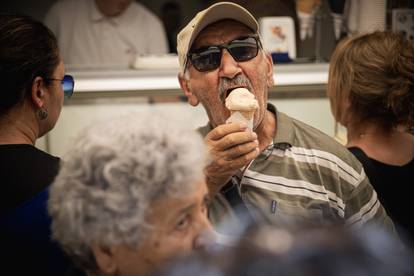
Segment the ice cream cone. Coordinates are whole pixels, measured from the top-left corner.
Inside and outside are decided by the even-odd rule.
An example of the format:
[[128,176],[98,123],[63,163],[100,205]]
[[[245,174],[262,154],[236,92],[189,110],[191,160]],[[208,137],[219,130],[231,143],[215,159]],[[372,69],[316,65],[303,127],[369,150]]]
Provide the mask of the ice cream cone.
[[247,89],[243,88],[238,88],[233,90],[226,99],[226,106],[230,111],[230,116],[227,120],[227,122],[241,122],[246,123],[251,130],[253,127],[253,117],[255,112],[258,108],[258,103],[253,94],[250,93]]
[[254,115],[255,110],[248,111],[242,110],[238,110],[240,111],[231,111],[232,115],[234,112],[238,112],[245,118],[247,119],[245,120],[252,120]]
[[230,117],[228,118],[226,122],[233,122],[244,123],[246,124],[248,128],[253,129],[253,118],[255,110],[248,111],[232,110],[231,113]]

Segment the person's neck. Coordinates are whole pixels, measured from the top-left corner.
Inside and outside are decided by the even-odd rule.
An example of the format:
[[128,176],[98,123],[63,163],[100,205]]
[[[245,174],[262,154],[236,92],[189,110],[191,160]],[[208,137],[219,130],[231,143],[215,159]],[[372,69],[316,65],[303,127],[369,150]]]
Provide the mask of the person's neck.
[[256,133],[258,137],[260,151],[262,151],[270,144],[274,137],[276,130],[276,119],[274,114],[268,110],[266,110],[266,113],[263,119],[263,120],[255,130]]
[[407,132],[396,130],[387,131],[373,124],[370,124],[363,127],[348,127],[347,132],[348,140],[347,147],[357,147],[363,150],[367,156],[371,158],[386,164],[399,166],[407,164],[414,159],[414,136]]
[[25,116],[24,112],[15,111],[11,111],[7,114],[0,116],[0,144],[29,144],[34,145],[39,133],[38,127],[36,127],[36,122],[33,121],[33,118],[28,118],[31,116]]
[[95,0],[95,4],[97,8],[101,14],[107,17],[116,17],[120,16],[124,11],[125,13],[126,7],[125,10],[116,9],[116,7],[115,7],[109,3],[109,5],[108,6],[108,1],[96,0]]

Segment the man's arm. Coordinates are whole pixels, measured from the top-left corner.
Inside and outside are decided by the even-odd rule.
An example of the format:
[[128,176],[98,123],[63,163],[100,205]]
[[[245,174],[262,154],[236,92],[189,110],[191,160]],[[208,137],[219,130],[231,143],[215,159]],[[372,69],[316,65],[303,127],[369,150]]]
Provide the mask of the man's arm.
[[346,202],[345,217],[347,224],[353,227],[361,227],[366,224],[374,224],[397,236],[396,230],[392,221],[387,214],[378,198],[376,193],[364,172],[360,175],[363,178],[357,187],[352,192],[349,198]]
[[210,154],[211,162],[206,166],[205,171],[206,180],[209,190],[212,199],[219,191],[236,172],[238,170],[249,164],[253,159],[257,157],[259,153],[258,142],[256,133],[250,131],[245,124],[233,123],[229,123],[218,126],[207,134],[204,140]]

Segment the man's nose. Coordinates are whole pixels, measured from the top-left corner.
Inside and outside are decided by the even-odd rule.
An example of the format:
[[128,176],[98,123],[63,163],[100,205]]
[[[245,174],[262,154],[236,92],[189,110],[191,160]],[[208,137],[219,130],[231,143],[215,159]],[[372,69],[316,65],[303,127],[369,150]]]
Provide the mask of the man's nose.
[[239,67],[239,63],[234,59],[228,51],[227,49],[223,49],[222,54],[220,67],[219,72],[219,77],[225,77],[231,79],[232,79],[242,72],[241,68]]

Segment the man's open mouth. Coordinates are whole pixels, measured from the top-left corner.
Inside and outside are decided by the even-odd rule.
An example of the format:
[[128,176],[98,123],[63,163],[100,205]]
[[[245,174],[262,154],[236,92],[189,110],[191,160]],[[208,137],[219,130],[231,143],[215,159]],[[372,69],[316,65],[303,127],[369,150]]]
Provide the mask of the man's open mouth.
[[223,93],[222,97],[221,101],[222,99],[223,104],[224,104],[226,99],[230,93],[234,90],[238,88],[248,88],[244,86],[234,86],[236,87],[231,87],[225,90],[225,93]]

